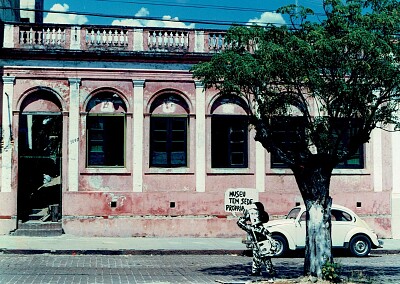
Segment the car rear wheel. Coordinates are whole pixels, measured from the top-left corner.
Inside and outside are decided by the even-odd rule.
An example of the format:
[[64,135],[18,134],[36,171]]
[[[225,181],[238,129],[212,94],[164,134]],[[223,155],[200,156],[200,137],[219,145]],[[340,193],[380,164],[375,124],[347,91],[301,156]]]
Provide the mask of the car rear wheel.
[[276,252],[274,256],[275,256],[279,257],[284,255],[288,250],[288,244],[286,238],[280,235],[272,235],[272,237],[277,243],[277,247],[278,247]]
[[367,237],[363,235],[357,235],[352,238],[350,242],[350,251],[354,256],[361,257],[367,256],[370,253],[371,249],[371,242],[368,237]]

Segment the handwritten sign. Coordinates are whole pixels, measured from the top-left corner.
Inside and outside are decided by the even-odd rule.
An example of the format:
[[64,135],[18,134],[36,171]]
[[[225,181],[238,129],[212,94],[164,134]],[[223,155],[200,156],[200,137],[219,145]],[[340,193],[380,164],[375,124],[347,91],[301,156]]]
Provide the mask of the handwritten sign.
[[225,202],[224,206],[226,212],[242,212],[245,208],[246,206],[258,201],[258,192],[256,189],[250,188],[229,188],[225,193]]

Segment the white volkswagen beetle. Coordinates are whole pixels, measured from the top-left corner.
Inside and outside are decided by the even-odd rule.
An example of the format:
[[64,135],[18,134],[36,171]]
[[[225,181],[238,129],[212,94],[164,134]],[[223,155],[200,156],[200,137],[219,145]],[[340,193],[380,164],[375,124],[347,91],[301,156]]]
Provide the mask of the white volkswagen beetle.
[[[371,248],[382,247],[383,242],[378,240],[377,236],[365,222],[351,210],[345,207],[337,205],[332,205],[331,215],[332,217],[332,248],[344,248],[349,249],[352,255],[360,257],[369,255]],[[276,256],[281,256],[290,249],[291,250],[301,249],[305,247],[306,231],[306,209],[304,205],[295,207],[288,214],[285,219],[277,220],[272,220],[263,225],[271,232],[274,239],[278,242],[279,246]]]

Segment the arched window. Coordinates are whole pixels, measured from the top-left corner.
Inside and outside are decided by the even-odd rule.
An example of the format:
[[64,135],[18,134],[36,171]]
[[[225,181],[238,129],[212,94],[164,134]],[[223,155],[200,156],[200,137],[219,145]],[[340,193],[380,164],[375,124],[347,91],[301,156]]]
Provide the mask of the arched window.
[[187,104],[180,96],[173,94],[162,94],[152,103],[150,111],[151,112],[150,125],[150,167],[162,167],[166,168],[179,167],[186,167],[188,158],[187,159],[188,151],[187,141],[188,131],[188,117],[189,109]]
[[214,101],[211,111],[211,168],[248,168],[248,118],[245,109],[247,109],[245,103],[240,98],[223,96]]
[[86,122],[87,138],[87,167],[121,167],[125,165],[125,139],[126,119],[125,115],[127,110],[125,104],[118,94],[111,92],[103,92],[94,96],[88,103],[86,109],[88,113]]

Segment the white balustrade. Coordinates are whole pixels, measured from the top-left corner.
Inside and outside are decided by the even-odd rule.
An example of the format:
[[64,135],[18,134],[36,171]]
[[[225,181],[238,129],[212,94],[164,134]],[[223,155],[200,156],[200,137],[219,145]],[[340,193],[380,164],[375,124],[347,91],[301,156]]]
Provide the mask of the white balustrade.
[[20,27],[19,45],[23,46],[26,45],[46,48],[47,47],[56,47],[61,48],[65,46],[66,42],[66,36],[65,29],[55,27],[51,28],[50,27],[46,28],[28,28],[30,29]]
[[226,45],[225,40],[225,34],[219,33],[210,33],[208,37],[209,49],[210,52],[217,52],[225,49]]
[[[63,26],[60,27],[47,25],[39,26],[33,26],[23,24],[14,30],[19,32],[19,47],[26,48],[60,48],[77,50],[81,49],[112,50],[127,50],[144,52],[148,51],[157,52],[198,52],[213,53],[222,51],[227,48],[227,44],[225,40],[225,33],[222,31],[194,31],[186,29],[180,30],[175,29],[171,30],[149,28],[141,29],[125,27],[101,27],[73,26],[69,27]],[[257,49],[257,42],[253,42],[249,44],[249,50],[253,50]]]
[[181,51],[185,51],[189,50],[189,32],[185,31],[158,31],[154,30],[148,32],[148,49],[153,51],[166,52]]
[[88,48],[111,48],[116,47],[126,49],[128,46],[128,32],[121,29],[98,29],[92,28],[90,29],[86,29],[86,34],[85,38],[86,44]]

